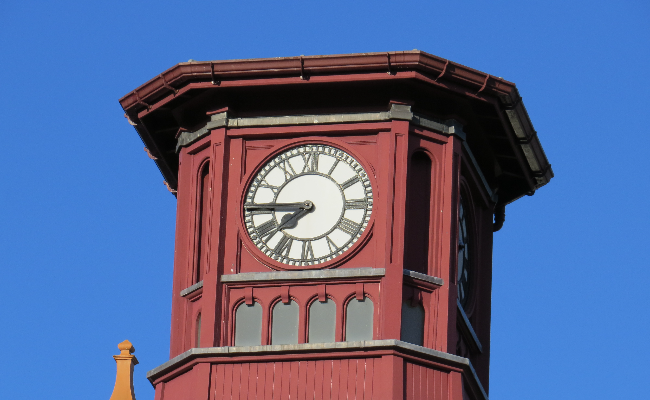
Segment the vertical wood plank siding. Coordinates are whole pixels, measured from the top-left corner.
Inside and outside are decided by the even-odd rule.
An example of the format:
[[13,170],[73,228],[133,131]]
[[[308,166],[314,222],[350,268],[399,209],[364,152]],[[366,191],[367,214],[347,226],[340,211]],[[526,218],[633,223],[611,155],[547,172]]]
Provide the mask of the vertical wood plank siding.
[[[370,400],[381,394],[377,390],[383,377],[377,375],[381,370],[381,358],[357,358],[351,359],[289,361],[285,362],[212,364],[212,382],[209,400],[241,400],[246,399],[269,400]],[[404,366],[404,400],[452,400],[448,397],[449,373],[405,361]]]
[[226,364],[212,364],[212,389],[210,395],[210,400],[276,399],[281,400],[323,400],[327,399],[360,400],[372,400],[373,388],[377,381],[372,372],[379,370],[375,364],[380,362],[380,358],[361,358],[357,359],[329,360],[316,360],[258,363]]
[[437,370],[407,362],[405,365],[404,399],[407,400],[449,400],[445,394],[448,392],[447,386],[449,377],[447,372]]

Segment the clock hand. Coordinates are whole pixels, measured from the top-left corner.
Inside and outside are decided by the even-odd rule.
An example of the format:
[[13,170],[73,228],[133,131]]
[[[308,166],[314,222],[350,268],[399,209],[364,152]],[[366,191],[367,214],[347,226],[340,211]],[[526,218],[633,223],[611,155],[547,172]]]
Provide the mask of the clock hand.
[[310,210],[313,206],[313,202],[307,200],[303,202],[289,203],[266,203],[252,204],[254,203],[245,204],[244,207],[247,210],[261,210],[259,209],[267,210],[271,209],[276,210],[286,209],[291,210],[298,208],[300,210]]
[[291,214],[287,214],[282,217],[281,222],[277,229],[279,231],[286,228],[290,229],[295,227],[297,224],[297,220],[305,214],[311,209],[300,209]]

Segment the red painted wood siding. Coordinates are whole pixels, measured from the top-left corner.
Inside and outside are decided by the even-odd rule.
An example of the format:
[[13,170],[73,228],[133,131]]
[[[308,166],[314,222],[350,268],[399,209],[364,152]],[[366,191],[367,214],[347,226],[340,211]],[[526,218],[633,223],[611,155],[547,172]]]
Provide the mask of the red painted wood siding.
[[379,378],[375,373],[380,367],[381,358],[354,358],[350,359],[291,361],[260,363],[212,364],[213,384],[210,394],[210,400],[241,400],[245,399],[292,400],[296,399],[331,400],[366,400],[373,399],[373,389],[380,384]]
[[405,362],[404,397],[405,400],[445,400],[452,398],[448,396],[449,390],[449,373],[416,364]]

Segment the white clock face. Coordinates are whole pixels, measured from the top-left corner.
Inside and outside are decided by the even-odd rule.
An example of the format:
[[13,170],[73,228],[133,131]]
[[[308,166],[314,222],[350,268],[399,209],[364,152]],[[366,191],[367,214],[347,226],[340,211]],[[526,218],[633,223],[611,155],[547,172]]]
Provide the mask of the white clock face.
[[252,241],[263,253],[275,260],[288,265],[299,266],[315,265],[331,260],[345,252],[357,241],[368,226],[373,206],[373,192],[367,173],[358,161],[342,150],[326,145],[312,144],[295,147],[280,154],[268,162],[254,177],[247,191],[243,208],[245,226]]

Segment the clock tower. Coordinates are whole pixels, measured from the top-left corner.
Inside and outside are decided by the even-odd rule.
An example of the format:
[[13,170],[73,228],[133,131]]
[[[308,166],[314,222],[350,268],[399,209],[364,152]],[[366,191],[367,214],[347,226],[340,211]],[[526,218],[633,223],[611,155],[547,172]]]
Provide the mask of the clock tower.
[[170,360],[148,373],[157,400],[286,399],[488,399],[489,382],[490,326],[493,233],[503,226],[506,205],[548,183],[554,176],[514,83],[420,51],[399,52],[179,63],[120,99],[120,103],[164,177],[165,183],[178,200],[172,303]]

